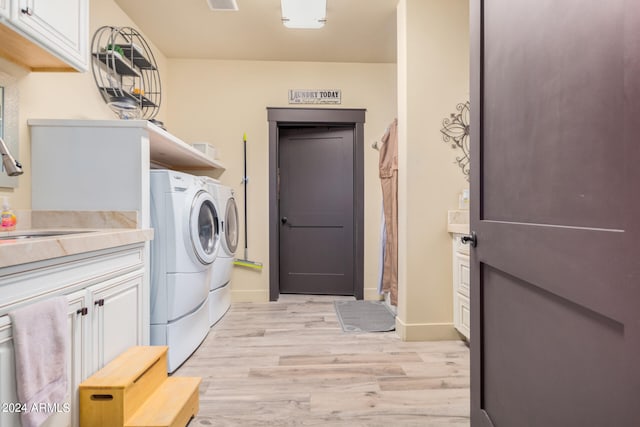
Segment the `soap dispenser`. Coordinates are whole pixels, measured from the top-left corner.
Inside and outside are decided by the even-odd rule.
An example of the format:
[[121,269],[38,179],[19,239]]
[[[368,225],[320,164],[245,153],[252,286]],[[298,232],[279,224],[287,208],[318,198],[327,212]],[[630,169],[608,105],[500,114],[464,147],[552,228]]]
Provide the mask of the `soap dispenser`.
[[8,197],[4,197],[1,215],[0,231],[10,231],[15,230],[17,221],[16,216],[10,207]]

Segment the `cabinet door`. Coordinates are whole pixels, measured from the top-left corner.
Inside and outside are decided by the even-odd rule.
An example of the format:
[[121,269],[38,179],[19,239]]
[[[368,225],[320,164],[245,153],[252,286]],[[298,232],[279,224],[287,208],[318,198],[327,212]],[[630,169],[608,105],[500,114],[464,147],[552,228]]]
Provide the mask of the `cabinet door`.
[[[1,316],[0,321],[0,404],[5,405],[10,405],[17,402],[15,375],[15,366],[12,337],[11,325],[9,316]],[[11,411],[11,407],[6,407],[0,408],[0,426],[15,427],[20,427],[19,416]]]
[[62,58],[81,71],[86,71],[88,67],[88,0],[13,0],[16,6],[12,12],[14,24],[36,41],[47,48],[54,54]]
[[[82,315],[81,309],[86,306],[86,291],[80,291],[67,296],[69,303],[67,323],[69,330],[69,357],[67,362],[68,376],[68,392],[66,401],[60,406],[60,410],[49,417],[42,427],[53,427],[72,426],[77,427],[79,423],[78,414],[78,387],[85,375],[86,362],[86,316]],[[0,379],[0,404],[7,405],[18,402],[16,388],[14,352],[10,319],[8,315],[0,317]],[[13,412],[11,406],[0,408],[0,427],[20,427],[19,413]]]
[[0,0],[0,17],[7,18],[10,16],[10,1],[8,0]]
[[83,290],[67,295],[67,299],[69,303],[68,318],[68,322],[70,341],[70,355],[67,366],[69,378],[68,389],[68,399],[70,412],[63,412],[50,417],[41,427],[60,426],[67,426],[71,425],[75,427],[79,426],[79,401],[78,388],[80,384],[87,376],[87,357],[90,347],[88,344],[88,323],[87,310],[83,310],[87,305],[86,291]]
[[130,347],[142,344],[142,295],[143,271],[138,271],[127,275],[121,278],[114,279],[88,289],[92,308],[92,370],[96,371],[112,360],[118,355]]
[[456,258],[454,262],[457,267],[456,278],[457,276],[457,292],[464,296],[469,297],[470,286],[469,283],[470,277],[469,264],[470,264],[468,255],[465,255],[458,252],[455,255],[455,259]]
[[460,235],[456,234],[453,241],[453,314],[454,326],[466,339],[470,339],[470,321],[469,298],[469,263],[468,246],[460,243]]

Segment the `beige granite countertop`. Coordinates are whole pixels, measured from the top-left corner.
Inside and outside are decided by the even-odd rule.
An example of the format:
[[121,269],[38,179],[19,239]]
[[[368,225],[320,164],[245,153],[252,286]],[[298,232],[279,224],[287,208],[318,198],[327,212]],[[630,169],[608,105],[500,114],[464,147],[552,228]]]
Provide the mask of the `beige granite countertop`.
[[449,210],[448,212],[447,231],[451,233],[464,234],[469,234],[469,210]]
[[68,234],[46,237],[0,240],[0,268],[60,257],[105,249],[148,241],[153,238],[153,229],[147,229],[50,229],[33,229],[10,232],[0,232],[0,237],[18,235],[28,232],[48,232],[63,231]]
[[[144,229],[138,228],[137,216],[136,212],[70,212],[48,211],[17,211],[18,225],[16,231],[0,232],[0,269],[6,267],[49,259],[95,251],[148,241],[153,239],[153,229]],[[43,233],[55,234],[57,231],[63,234],[48,236],[39,236],[35,238],[9,238],[26,234]]]

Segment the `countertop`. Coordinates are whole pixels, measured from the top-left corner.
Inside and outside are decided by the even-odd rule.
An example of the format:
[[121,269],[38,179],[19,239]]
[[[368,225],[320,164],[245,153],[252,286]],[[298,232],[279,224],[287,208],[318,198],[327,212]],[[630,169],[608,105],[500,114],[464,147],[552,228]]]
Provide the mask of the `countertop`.
[[[115,211],[35,211],[25,210],[16,212],[18,220],[18,228],[14,231],[0,232],[0,268],[8,267],[33,262],[90,252],[149,241],[153,239],[153,229],[147,228],[139,228],[137,212]],[[44,237],[7,239],[6,237],[37,233],[56,233],[57,231],[63,234]]]
[[53,229],[42,228],[38,229],[19,230],[11,232],[0,232],[0,237],[18,235],[31,232],[50,232],[63,231],[68,234],[45,237],[18,239],[0,240],[0,268],[61,257],[143,242],[153,239],[153,229],[137,229],[125,228],[103,229]]
[[451,233],[460,234],[469,234],[469,210],[449,210],[448,212],[447,231]]

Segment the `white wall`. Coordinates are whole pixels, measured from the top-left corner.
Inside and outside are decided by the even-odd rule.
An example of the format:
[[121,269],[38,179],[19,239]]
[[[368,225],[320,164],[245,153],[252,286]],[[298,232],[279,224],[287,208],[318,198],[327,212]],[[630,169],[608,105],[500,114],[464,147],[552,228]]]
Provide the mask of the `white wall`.
[[452,323],[452,269],[451,238],[447,231],[447,210],[456,208],[458,193],[468,185],[454,159],[459,153],[443,142],[441,133],[442,121],[455,111],[456,104],[469,100],[469,59],[468,0],[400,0],[398,7],[398,95],[399,131],[399,292],[397,330],[404,340],[420,340],[456,338]]
[[388,125],[396,115],[396,85],[395,64],[308,63],[296,62],[185,60],[171,59],[170,64],[169,84],[172,102],[169,106],[167,128],[187,141],[210,141],[219,151],[219,157],[228,169],[218,178],[225,184],[232,186],[236,190],[240,213],[243,209],[241,180],[242,174],[242,135],[248,133],[248,173],[250,180],[248,187],[249,258],[264,263],[262,272],[235,268],[232,283],[233,298],[237,301],[268,301],[268,269],[268,134],[267,107],[289,107],[287,97],[289,89],[314,89],[329,88],[342,90],[342,103],[335,108],[366,108],[365,139],[365,255],[364,276],[365,298],[376,298],[381,200],[380,184],[377,173],[378,152],[371,148],[371,143],[380,138]]

